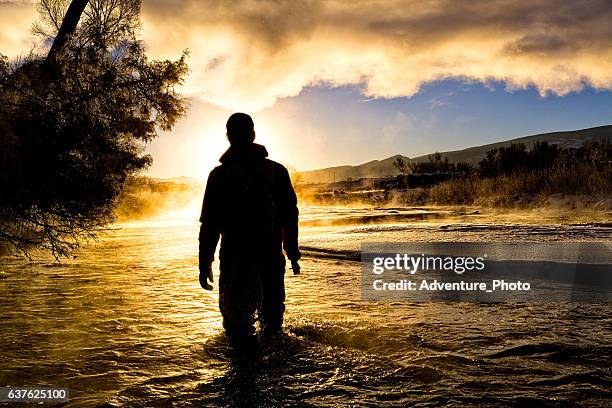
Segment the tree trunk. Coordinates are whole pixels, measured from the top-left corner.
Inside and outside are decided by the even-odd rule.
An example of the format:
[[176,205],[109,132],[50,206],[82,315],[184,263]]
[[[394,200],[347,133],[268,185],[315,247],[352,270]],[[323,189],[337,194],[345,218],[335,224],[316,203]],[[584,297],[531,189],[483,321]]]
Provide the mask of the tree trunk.
[[64,18],[50,50],[47,56],[47,62],[53,62],[57,54],[65,45],[70,35],[74,32],[88,2],[88,0],[72,0]]

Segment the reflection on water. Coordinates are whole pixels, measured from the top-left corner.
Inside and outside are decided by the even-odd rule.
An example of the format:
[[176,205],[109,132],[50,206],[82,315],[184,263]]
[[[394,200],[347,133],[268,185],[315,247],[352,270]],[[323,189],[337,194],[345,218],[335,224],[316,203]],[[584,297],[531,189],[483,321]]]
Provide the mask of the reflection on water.
[[472,222],[449,222],[438,215],[428,223],[393,213],[386,224],[321,221],[375,216],[365,210],[305,211],[302,245],[306,248],[302,276],[287,275],[287,335],[272,346],[258,365],[234,365],[222,332],[216,292],[201,291],[197,279],[197,222],[155,221],[127,224],[83,250],[79,257],[61,264],[29,263],[13,258],[2,258],[0,273],[2,328],[0,335],[0,385],[44,385],[69,386],[74,406],[258,405],[263,406],[302,405],[308,406],[347,405],[393,406],[416,403],[468,405],[546,404],[555,406],[568,402],[597,405],[606,402],[612,382],[609,369],[612,349],[612,312],[610,305],[419,303],[380,303],[360,301],[359,266],[354,256],[362,241],[448,241],[609,240],[611,227],[604,225],[547,226],[476,224]]

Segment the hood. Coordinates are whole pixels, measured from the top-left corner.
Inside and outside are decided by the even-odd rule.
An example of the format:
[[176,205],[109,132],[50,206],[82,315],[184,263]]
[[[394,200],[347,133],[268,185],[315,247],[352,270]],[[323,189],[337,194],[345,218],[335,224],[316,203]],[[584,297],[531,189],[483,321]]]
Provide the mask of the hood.
[[220,157],[219,161],[223,164],[234,161],[251,162],[261,160],[267,157],[268,153],[265,147],[262,145],[254,143],[247,144],[249,145],[238,147],[234,146],[230,146],[226,152]]

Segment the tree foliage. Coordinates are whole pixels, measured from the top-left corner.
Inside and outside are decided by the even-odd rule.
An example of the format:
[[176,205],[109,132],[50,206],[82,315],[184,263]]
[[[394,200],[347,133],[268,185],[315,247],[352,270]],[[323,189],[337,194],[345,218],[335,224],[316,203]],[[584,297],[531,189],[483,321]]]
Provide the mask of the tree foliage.
[[[186,54],[176,61],[148,61],[143,45],[136,37],[139,22],[140,0],[93,0],[88,2],[77,28],[50,60],[44,54],[33,54],[22,60],[10,63],[3,55],[0,60],[0,241],[8,242],[14,250],[26,253],[36,247],[50,250],[57,257],[67,255],[85,239],[94,236],[114,219],[113,210],[127,176],[145,168],[151,163],[151,157],[143,154],[143,145],[157,136],[160,130],[170,130],[185,111],[185,102],[174,90],[187,73]],[[41,0],[37,7],[42,18],[32,27],[35,33],[49,40],[57,34],[70,2],[63,0]]]
[[537,141],[529,151],[523,143],[518,143],[488,151],[485,158],[479,162],[479,172],[482,177],[494,177],[502,175],[507,175],[523,171],[543,170],[555,167],[567,169],[581,165],[587,165],[592,167],[594,172],[602,168],[612,159],[612,151],[607,143],[592,142],[586,142],[578,148],[562,149],[556,145]]
[[404,161],[402,157],[397,157],[392,163],[395,168],[400,172],[400,174],[405,176],[408,173],[409,169],[409,165]]
[[475,170],[470,163],[462,162],[455,163],[449,162],[448,157],[442,157],[441,153],[437,152],[427,156],[427,161],[411,162],[405,163],[403,159],[397,158],[393,163],[396,169],[403,175],[410,173],[413,175],[426,174],[449,173],[456,175],[464,175],[469,174]]
[[454,164],[449,162],[448,156],[443,158],[442,157],[441,153],[436,152],[436,153],[427,156],[427,161],[411,163],[411,169],[412,173],[420,174],[423,173],[439,173],[452,172],[454,169]]

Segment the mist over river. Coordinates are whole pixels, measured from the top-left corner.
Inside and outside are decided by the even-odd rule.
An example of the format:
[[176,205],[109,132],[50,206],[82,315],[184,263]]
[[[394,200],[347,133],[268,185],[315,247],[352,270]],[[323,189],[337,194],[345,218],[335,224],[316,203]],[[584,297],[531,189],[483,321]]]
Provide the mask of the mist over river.
[[70,406],[281,406],[394,406],[421,404],[425,406],[513,406],[534,404],[548,406],[608,406],[612,398],[612,308],[611,304],[560,303],[513,303],[375,302],[361,300],[359,250],[361,242],[457,241],[496,242],[540,242],[553,241],[610,242],[612,227],[609,223],[530,222],[517,218],[510,222],[424,209],[361,209],[312,207],[301,209],[302,276],[286,272],[287,306],[285,336],[256,366],[246,367],[234,364],[222,331],[215,271],[215,291],[207,292],[198,287],[197,238],[199,224],[193,216],[123,223],[97,241],[85,245],[76,258],[55,262],[32,262],[8,256],[1,257],[0,278],[2,328],[0,332],[0,386],[65,386],[70,388]]

